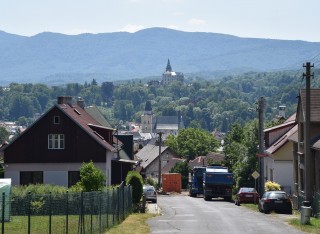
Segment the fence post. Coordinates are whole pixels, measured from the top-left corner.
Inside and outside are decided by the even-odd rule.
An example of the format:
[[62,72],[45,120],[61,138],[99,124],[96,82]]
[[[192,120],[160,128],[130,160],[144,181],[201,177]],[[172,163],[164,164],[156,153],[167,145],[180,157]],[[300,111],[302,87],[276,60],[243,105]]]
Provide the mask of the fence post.
[[67,190],[66,193],[66,234],[68,234],[68,220],[69,206],[69,200],[68,202],[69,198],[68,200],[69,195]]
[[107,207],[106,211],[107,215],[107,228],[109,228],[109,199],[110,201],[109,196],[109,192],[111,191],[107,190]]
[[4,234],[4,224],[5,218],[4,220],[5,212],[5,192],[3,192],[2,195],[2,234]]
[[99,233],[101,233],[101,214],[102,206],[101,208],[102,204],[102,200],[101,202],[102,197],[102,193],[104,192],[100,191],[99,196]]
[[30,232],[31,230],[31,222],[30,218],[31,214],[31,193],[29,190],[28,195],[28,234],[32,233]]
[[125,218],[125,197],[124,192],[125,194],[125,187],[123,183],[122,190],[122,201],[123,205],[122,203],[123,209],[123,216],[122,220],[126,219]]
[[120,189],[121,188],[117,187],[117,207],[118,207],[117,211],[117,215],[118,217],[117,216],[118,222],[119,225],[120,221]]
[[93,192],[91,189],[90,196],[90,227],[91,225],[90,229],[90,233],[92,234],[93,228]]
[[82,234],[83,226],[82,227],[83,223],[83,191],[81,191],[81,195],[80,204],[81,202],[80,207],[81,205],[80,210],[80,234]]
[[52,194],[53,193],[49,192],[49,234],[51,234],[52,220]]
[[115,192],[115,188],[113,188],[112,191],[112,216],[113,214],[112,221],[113,219],[112,223],[112,227],[114,224],[114,220],[115,208],[115,204],[114,199],[115,195],[114,190]]

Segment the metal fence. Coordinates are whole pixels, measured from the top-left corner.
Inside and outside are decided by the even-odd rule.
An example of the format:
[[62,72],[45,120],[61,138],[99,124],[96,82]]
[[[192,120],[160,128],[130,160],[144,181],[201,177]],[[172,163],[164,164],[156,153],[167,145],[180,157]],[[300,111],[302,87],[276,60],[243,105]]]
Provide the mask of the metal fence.
[[312,205],[313,211],[313,213],[314,217],[319,218],[320,218],[320,193],[316,192],[314,197]]
[[131,186],[126,186],[122,183],[119,187],[106,190],[108,191],[56,194],[47,194],[41,195],[29,193],[26,197],[8,197],[3,192],[0,204],[0,209],[1,233],[53,233],[78,233],[82,234],[89,233],[103,233],[109,228],[122,222],[132,211],[132,190]]

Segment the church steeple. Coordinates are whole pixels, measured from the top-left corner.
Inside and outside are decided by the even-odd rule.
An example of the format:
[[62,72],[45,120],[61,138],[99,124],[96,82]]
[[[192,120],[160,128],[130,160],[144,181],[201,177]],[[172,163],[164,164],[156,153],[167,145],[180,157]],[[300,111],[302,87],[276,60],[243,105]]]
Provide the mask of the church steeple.
[[166,68],[166,72],[172,72],[172,68],[170,64],[170,60],[168,58],[168,60]]

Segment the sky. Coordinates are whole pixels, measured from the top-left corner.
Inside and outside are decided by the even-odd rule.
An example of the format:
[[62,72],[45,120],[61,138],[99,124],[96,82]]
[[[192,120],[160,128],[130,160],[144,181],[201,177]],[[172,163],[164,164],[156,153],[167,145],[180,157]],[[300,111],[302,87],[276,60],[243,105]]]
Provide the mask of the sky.
[[208,32],[234,35],[239,37],[293,40],[301,40],[315,42],[320,42],[320,0],[314,0],[187,0],[0,0],[0,30],[17,35],[32,36],[42,32],[54,32],[71,35],[86,33],[106,33],[123,31],[132,32],[153,27],[163,27],[190,32]]

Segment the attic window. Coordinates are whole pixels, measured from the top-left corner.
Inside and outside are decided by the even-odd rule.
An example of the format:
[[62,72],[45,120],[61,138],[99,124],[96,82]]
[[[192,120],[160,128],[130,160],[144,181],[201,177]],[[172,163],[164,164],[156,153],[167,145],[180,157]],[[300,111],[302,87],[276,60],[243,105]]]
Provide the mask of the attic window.
[[73,110],[79,115],[81,115],[81,113],[76,109]]
[[60,124],[60,116],[54,116],[54,121],[53,119],[54,124]]

